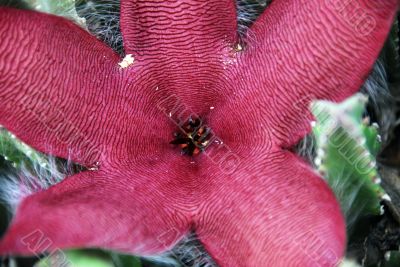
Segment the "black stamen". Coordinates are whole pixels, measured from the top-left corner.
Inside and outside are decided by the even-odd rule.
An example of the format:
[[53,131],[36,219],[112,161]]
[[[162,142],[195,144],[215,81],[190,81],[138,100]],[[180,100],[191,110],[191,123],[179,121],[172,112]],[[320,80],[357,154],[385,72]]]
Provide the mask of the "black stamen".
[[179,145],[182,150],[182,154],[185,154],[191,156],[200,154],[207,147],[208,143],[211,138],[211,130],[206,125],[202,125],[202,121],[198,118],[194,118],[190,117],[186,123],[181,127],[181,131],[174,134],[175,139],[169,144]]

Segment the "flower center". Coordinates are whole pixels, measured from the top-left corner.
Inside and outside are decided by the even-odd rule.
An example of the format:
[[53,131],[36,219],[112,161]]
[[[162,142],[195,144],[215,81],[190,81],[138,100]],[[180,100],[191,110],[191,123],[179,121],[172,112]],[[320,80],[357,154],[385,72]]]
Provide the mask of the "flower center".
[[179,127],[179,131],[174,133],[174,140],[169,143],[176,145],[180,147],[184,155],[194,156],[198,155],[206,149],[210,142],[211,136],[211,129],[206,126],[202,124],[201,118],[194,118],[190,117],[186,123]]

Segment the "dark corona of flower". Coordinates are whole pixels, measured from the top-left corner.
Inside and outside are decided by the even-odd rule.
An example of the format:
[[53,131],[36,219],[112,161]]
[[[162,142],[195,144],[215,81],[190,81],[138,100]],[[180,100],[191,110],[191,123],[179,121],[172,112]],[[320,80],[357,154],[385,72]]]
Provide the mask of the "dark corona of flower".
[[202,124],[202,120],[199,118],[193,118],[191,117],[181,126],[179,131],[174,133],[175,139],[169,143],[171,144],[178,145],[182,150],[182,154],[192,156],[198,155],[206,149],[210,142],[211,136],[211,129],[206,126]]

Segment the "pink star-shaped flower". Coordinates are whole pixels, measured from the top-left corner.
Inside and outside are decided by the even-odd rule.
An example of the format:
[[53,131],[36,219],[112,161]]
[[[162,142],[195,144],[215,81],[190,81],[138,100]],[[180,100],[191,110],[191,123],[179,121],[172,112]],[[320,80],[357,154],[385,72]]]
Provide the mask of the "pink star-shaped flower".
[[[307,108],[312,99],[341,100],[358,90],[367,76],[385,40],[398,4],[398,0],[275,0],[249,30],[245,47],[238,46],[235,0],[121,0],[121,28],[126,56],[124,60],[104,44],[66,19],[34,12],[0,8],[0,123],[24,141],[40,151],[72,160],[90,169],[70,177],[49,189],[30,196],[23,200],[7,233],[0,243],[0,254],[27,254],[60,248],[83,247],[99,247],[143,255],[156,254],[168,250],[187,233],[193,231],[219,266],[334,266],[342,256],[345,244],[345,228],[339,206],[327,185],[309,166],[289,150],[309,131],[311,116]],[[48,246],[26,242],[38,232]],[[190,122],[190,118],[199,120],[201,124]]]

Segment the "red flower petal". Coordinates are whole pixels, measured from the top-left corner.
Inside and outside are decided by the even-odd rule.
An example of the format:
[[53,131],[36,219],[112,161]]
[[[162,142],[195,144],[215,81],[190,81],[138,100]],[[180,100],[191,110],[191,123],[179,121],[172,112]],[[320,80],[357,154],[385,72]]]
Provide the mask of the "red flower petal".
[[230,60],[231,52],[236,41],[237,29],[235,1],[229,0],[210,1],[206,0],[175,0],[171,1],[153,0],[122,0],[121,5],[121,28],[124,39],[124,46],[126,54],[133,54],[139,64],[145,65],[148,72],[145,89],[153,90],[157,87],[164,98],[174,94],[178,95],[184,104],[200,114],[207,112],[209,107],[226,98],[221,93],[216,85],[222,79],[226,62]]
[[0,245],[0,254],[31,254],[65,248],[86,247],[104,247],[126,252],[132,252],[144,255],[159,253],[171,248],[189,229],[188,221],[181,214],[175,210],[170,198],[165,198],[161,195],[162,189],[158,188],[162,183],[141,184],[133,180],[142,180],[142,174],[125,172],[124,176],[117,173],[93,172],[82,173],[68,178],[61,183],[45,191],[26,198],[20,206],[11,226]]
[[266,155],[261,155],[257,158],[245,159],[241,164],[239,169],[233,175],[218,178],[223,184],[220,189],[213,192],[204,208],[207,212],[200,215],[196,227],[199,238],[220,266],[317,266],[334,266],[342,257],[345,246],[345,228],[340,209],[332,193],[324,181],[313,172],[307,165],[290,153],[277,152]]
[[[30,145],[43,152],[66,158],[71,157],[74,161],[86,164],[92,164],[99,159],[102,147],[106,143],[116,137],[116,129],[111,127],[114,116],[109,111],[111,90],[118,82],[119,69],[118,65],[119,57],[109,48],[92,36],[72,23],[64,19],[29,11],[22,11],[5,8],[0,8],[0,52],[0,123]],[[101,117],[92,115],[102,113]],[[104,102],[107,97],[108,103]]]
[[124,46],[126,54],[134,53],[141,57],[140,59],[149,57],[153,60],[158,62],[162,61],[160,57],[166,56],[177,56],[186,60],[194,59],[202,55],[207,56],[213,56],[221,49],[222,41],[229,43],[235,41],[236,33],[236,6],[234,1],[228,0],[217,1],[219,2],[186,0],[182,1],[142,0],[121,0],[121,28],[124,38]]
[[[310,119],[309,104],[312,99],[326,99],[339,101],[356,92],[365,80],[385,41],[395,14],[398,0],[377,1],[373,0],[347,1],[331,0],[275,0],[249,31],[247,51],[239,58],[237,67],[229,77],[236,77],[237,85],[233,91],[238,95],[226,107],[226,114],[246,117],[257,116],[262,118],[276,145],[287,147],[292,145],[310,131]],[[250,120],[249,126],[243,131],[248,132],[255,126],[251,122],[260,123],[254,120]]]

